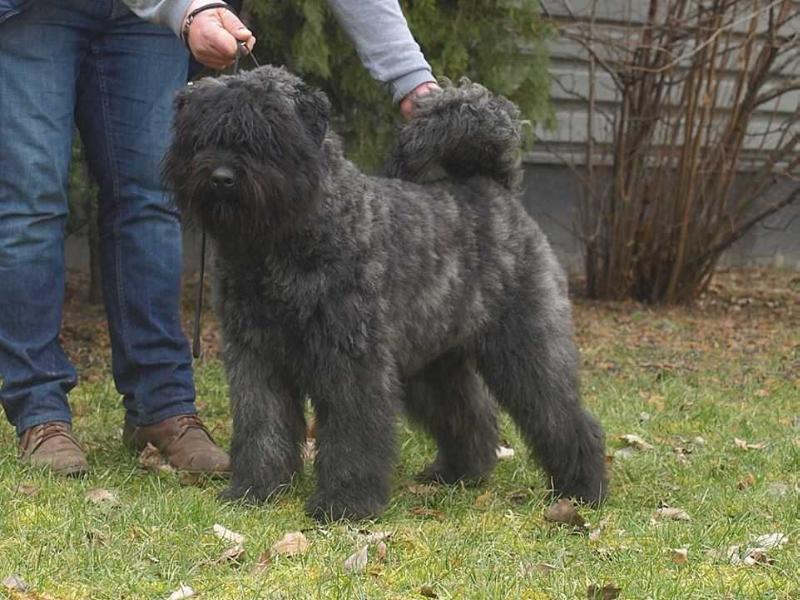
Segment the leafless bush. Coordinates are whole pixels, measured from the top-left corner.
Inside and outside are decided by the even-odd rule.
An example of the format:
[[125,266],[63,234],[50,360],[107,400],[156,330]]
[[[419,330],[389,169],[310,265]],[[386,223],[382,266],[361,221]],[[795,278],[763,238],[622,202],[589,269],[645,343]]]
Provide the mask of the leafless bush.
[[[586,152],[580,172],[585,191],[579,215],[579,232],[584,243],[587,293],[596,298],[632,297],[650,303],[681,303],[691,301],[705,288],[723,251],[759,222],[799,198],[800,188],[794,184],[780,199],[764,202],[765,192],[787,178],[797,181],[800,162],[800,111],[797,100],[800,86],[800,2],[787,0],[629,0],[645,11],[638,19],[612,23],[597,17],[598,1],[593,0],[582,14],[573,13],[567,0],[562,0],[567,16],[558,22],[559,33],[584,48],[588,57],[589,85],[584,95],[588,107]],[[613,82],[615,103],[598,102],[598,75]],[[598,139],[597,130],[609,131],[606,140]],[[781,105],[781,110],[764,110]]]

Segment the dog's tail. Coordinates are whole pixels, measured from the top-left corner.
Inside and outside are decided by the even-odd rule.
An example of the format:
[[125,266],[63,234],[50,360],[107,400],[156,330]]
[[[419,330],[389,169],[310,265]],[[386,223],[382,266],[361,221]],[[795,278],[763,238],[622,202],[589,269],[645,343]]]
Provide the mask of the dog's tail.
[[518,108],[504,97],[495,95],[481,85],[462,79],[457,87],[446,82],[440,92],[435,92],[420,98],[411,120],[401,128],[386,168],[388,176],[418,182],[429,181],[445,176],[463,178],[478,175],[488,176],[509,189],[515,189],[521,180],[520,140],[520,122]]

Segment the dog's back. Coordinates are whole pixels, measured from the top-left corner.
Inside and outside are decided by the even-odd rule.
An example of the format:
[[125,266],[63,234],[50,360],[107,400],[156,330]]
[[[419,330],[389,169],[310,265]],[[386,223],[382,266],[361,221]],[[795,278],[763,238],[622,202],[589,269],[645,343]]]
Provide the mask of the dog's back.
[[510,190],[515,190],[521,180],[519,110],[504,97],[494,95],[482,86],[463,79],[458,86],[445,85],[442,90],[420,98],[412,119],[401,128],[386,168],[386,176],[422,183],[444,177],[462,179],[478,175],[489,177]]

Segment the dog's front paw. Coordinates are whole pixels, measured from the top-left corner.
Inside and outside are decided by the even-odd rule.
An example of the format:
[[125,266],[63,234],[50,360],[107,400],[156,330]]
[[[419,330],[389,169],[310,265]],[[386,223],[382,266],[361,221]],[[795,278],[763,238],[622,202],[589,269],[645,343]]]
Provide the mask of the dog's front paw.
[[232,485],[225,488],[218,494],[217,499],[222,502],[228,502],[232,503],[237,502],[245,504],[254,505],[261,503],[264,499],[259,499],[255,494],[251,493],[251,489]]
[[461,483],[469,487],[478,485],[483,482],[487,475],[486,474],[457,472],[455,470],[444,465],[438,461],[435,461],[426,466],[424,469],[415,475],[415,481],[422,483],[428,483],[449,484]]
[[598,506],[604,501],[608,494],[608,480],[604,477],[596,477],[589,480],[580,482],[573,482],[568,485],[557,485],[554,494],[557,497],[563,497],[572,498],[582,503],[592,506]]
[[373,498],[360,498],[356,500],[352,498],[341,498],[334,495],[328,496],[318,492],[309,499],[306,506],[309,515],[320,522],[326,522],[344,520],[360,520],[374,518],[380,515],[385,507],[385,501]]
[[218,495],[218,500],[225,502],[239,502],[252,505],[261,504],[274,498],[286,490],[289,484],[285,484],[270,486],[264,486],[240,484],[235,483],[222,490]]

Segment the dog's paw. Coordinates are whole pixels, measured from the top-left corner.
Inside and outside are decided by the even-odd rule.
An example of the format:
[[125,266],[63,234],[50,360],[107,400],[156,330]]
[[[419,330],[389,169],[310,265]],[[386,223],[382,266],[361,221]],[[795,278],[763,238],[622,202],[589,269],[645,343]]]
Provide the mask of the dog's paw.
[[239,502],[244,504],[255,505],[262,504],[278,496],[288,488],[288,484],[277,485],[273,486],[257,486],[253,485],[249,486],[240,484],[232,484],[221,491],[218,495],[218,500],[225,502]]
[[415,475],[415,480],[420,483],[433,483],[450,485],[458,483],[462,483],[468,487],[476,486],[482,483],[488,474],[466,473],[458,473],[454,470],[441,464],[437,461],[430,464],[421,471]]
[[235,503],[239,503],[251,505],[257,505],[264,501],[253,493],[252,493],[250,488],[245,488],[231,485],[225,488],[218,494],[217,499],[222,502]]
[[568,486],[558,487],[555,491],[554,496],[571,498],[581,503],[591,506],[599,506],[604,501],[608,494],[608,481],[604,479],[600,481],[593,481],[590,483],[575,483]]
[[306,505],[307,513],[313,518],[321,522],[328,522],[344,520],[362,520],[378,517],[383,511],[385,503],[376,499],[366,498],[355,501],[327,497],[318,493],[310,497]]

